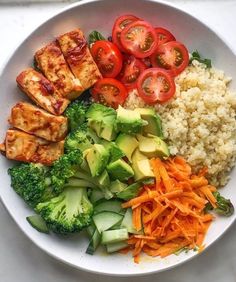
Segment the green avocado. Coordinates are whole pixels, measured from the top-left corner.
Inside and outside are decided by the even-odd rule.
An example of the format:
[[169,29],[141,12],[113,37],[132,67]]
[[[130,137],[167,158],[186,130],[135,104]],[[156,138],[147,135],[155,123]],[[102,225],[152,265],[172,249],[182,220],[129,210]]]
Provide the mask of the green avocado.
[[163,135],[161,119],[159,115],[157,114],[153,108],[137,108],[134,110],[140,114],[142,119],[148,122],[148,124],[143,127],[143,133],[148,134],[152,134],[161,138],[165,137]]
[[86,152],[86,156],[85,157],[89,167],[92,177],[97,176],[98,176],[103,172],[106,167],[106,166],[108,163],[110,155],[108,150],[102,145],[100,144],[95,144]]
[[141,187],[143,186],[142,183],[136,182],[138,183],[134,183],[125,188],[124,190],[117,194],[117,197],[124,200],[128,200],[133,198],[136,197]]
[[107,170],[109,174],[110,174],[112,178],[120,180],[120,181],[127,180],[134,175],[133,169],[132,169],[130,165],[125,162],[124,160],[120,159],[116,161],[111,163],[107,166]]
[[98,176],[97,179],[99,186],[100,187],[108,187],[106,188],[110,187],[110,179],[107,171],[105,170],[104,170],[101,175]]
[[127,184],[122,182],[117,179],[117,180],[111,182],[110,188],[111,192],[116,194],[121,192],[128,186]]
[[141,180],[152,177],[154,177],[154,176],[149,160],[145,155],[140,152],[138,148],[134,151],[132,158],[132,167],[134,171],[134,177],[136,181]]
[[122,150],[130,162],[132,161],[132,158],[131,158],[134,151],[138,146],[138,142],[135,136],[129,135],[130,134],[120,133],[115,142],[116,142],[117,146]]
[[150,134],[149,133],[147,137],[145,137],[141,135],[137,135],[137,138],[139,142],[139,149],[141,153],[150,158],[154,157],[158,157],[163,158],[169,157],[170,154],[169,151],[167,144],[160,138],[156,136]]
[[147,125],[148,123],[141,118],[140,114],[136,111],[125,109],[123,107],[119,106],[117,110],[117,115],[116,124],[118,131],[121,131],[122,133],[133,134],[138,133],[142,131],[143,126]]
[[111,162],[113,162],[125,156],[125,153],[119,148],[115,142],[111,142],[104,140],[102,140],[101,143],[105,148],[109,150],[110,154],[109,164]]
[[115,139],[117,133],[115,127],[116,115],[117,115],[115,110],[109,107],[104,106],[104,105],[93,103],[89,108],[86,114],[86,119],[87,117],[89,127],[95,131],[98,137],[102,138],[108,141],[111,141]]

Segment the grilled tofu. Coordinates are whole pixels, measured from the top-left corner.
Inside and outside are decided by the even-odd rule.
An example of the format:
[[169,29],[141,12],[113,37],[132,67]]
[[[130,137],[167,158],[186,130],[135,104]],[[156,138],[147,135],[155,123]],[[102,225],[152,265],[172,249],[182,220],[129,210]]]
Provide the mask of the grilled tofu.
[[78,97],[82,93],[84,89],[81,84],[79,79],[75,78],[71,72],[65,60],[61,50],[57,42],[52,42],[36,52],[35,57],[37,64],[41,71],[42,71],[49,81],[53,83],[56,89],[62,96],[68,99],[74,99]]
[[11,115],[9,119],[11,126],[19,129],[28,133],[45,139],[49,141],[59,141],[65,138],[68,130],[67,118],[63,116],[55,116],[29,103],[23,102],[19,102],[13,107],[11,111]]
[[16,79],[18,85],[34,102],[47,111],[55,115],[59,115],[62,114],[70,102],[70,101],[60,96],[60,95],[56,90],[52,83],[48,80],[40,73],[36,71],[32,68],[28,68],[19,74]]
[[67,33],[58,37],[57,39],[59,43],[64,56],[72,71],[76,78],[78,78],[85,89],[87,89],[94,85],[98,79],[102,77],[100,72],[90,53],[88,46],[83,33],[79,28],[75,30]]
[[28,162],[41,163],[45,165],[50,165],[61,156],[64,152],[64,141],[56,142],[50,142],[21,131],[12,129],[8,129],[6,134],[5,143],[5,153],[7,158],[10,159],[24,162]]

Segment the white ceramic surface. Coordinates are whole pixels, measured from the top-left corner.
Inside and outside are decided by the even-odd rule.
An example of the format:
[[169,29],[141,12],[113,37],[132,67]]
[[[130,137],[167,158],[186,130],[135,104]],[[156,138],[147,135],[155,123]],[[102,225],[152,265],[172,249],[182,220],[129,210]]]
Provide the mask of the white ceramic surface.
[[[196,49],[200,51],[204,56],[212,58],[215,66],[225,70],[231,77],[236,77],[236,58],[233,53],[215,33],[197,20],[183,12],[173,7],[168,4],[142,0],[131,0],[127,1],[123,0],[100,0],[102,1],[85,2],[74,4],[45,23],[35,31],[22,43],[8,62],[2,72],[0,79],[1,106],[0,119],[0,137],[4,138],[5,131],[7,127],[7,117],[9,114],[11,106],[17,101],[26,97],[16,88],[15,78],[20,71],[32,64],[32,58],[35,51],[41,46],[52,39],[55,36],[79,26],[88,34],[91,30],[96,29],[109,36],[115,18],[119,15],[126,13],[131,13],[150,21],[151,23],[168,28],[175,34],[178,39],[186,44],[190,51]],[[165,259],[154,259],[143,257],[141,265],[136,265],[129,256],[117,255],[108,256],[100,251],[94,256],[85,255],[85,251],[87,244],[87,238],[81,234],[72,236],[69,238],[63,238],[53,235],[50,236],[39,233],[31,228],[24,218],[32,212],[15,193],[10,187],[10,180],[7,174],[7,168],[12,164],[2,157],[0,163],[1,188],[0,193],[3,202],[14,219],[27,236],[41,248],[53,256],[65,262],[80,268],[90,271],[116,275],[135,275],[160,271],[174,266],[191,258],[196,253],[182,254],[179,256],[171,256]],[[235,215],[227,219],[223,218],[216,221],[209,230],[205,243],[208,246],[221,236],[234,220]],[[232,174],[232,179],[222,192],[226,197],[230,197],[234,205],[236,204],[236,196],[232,193],[236,180],[235,170]],[[232,87],[236,89],[236,85],[233,81]]]

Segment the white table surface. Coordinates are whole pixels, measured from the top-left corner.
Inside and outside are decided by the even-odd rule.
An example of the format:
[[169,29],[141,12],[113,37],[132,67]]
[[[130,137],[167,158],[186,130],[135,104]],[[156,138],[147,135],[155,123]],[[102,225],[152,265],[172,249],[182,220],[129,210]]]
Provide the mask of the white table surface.
[[[35,246],[19,229],[8,214],[0,201],[0,282],[70,282],[74,281],[81,282],[92,282],[97,281],[110,282],[127,281],[144,282],[153,280],[157,281],[172,282],[196,282],[200,281],[231,282],[236,281],[236,225],[234,225],[221,240],[203,254],[195,258],[191,261],[174,269],[158,274],[133,278],[115,278],[92,274],[74,269],[57,261],[50,257]],[[20,41],[31,31],[44,20],[61,8],[67,5],[69,1],[64,1],[63,3],[39,4],[0,4],[0,32],[1,36],[0,51],[0,69],[4,62]],[[236,53],[236,35],[235,30],[236,0],[173,0],[168,2],[174,3],[185,10],[198,17],[215,28],[232,47]]]

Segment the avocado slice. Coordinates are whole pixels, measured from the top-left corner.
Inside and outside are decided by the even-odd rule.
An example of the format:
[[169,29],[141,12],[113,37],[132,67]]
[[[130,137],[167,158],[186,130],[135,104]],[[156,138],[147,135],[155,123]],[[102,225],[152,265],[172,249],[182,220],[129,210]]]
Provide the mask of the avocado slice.
[[99,176],[104,170],[109,160],[109,156],[110,156],[109,152],[103,145],[99,144],[94,144],[86,153],[86,158],[92,177],[97,176]]
[[138,142],[135,136],[129,135],[130,134],[120,133],[115,142],[116,142],[117,146],[122,150],[130,162],[132,162],[132,158],[131,158],[134,151],[138,146]]
[[102,140],[101,143],[105,148],[109,150],[110,154],[109,164],[111,162],[113,162],[125,156],[125,153],[118,147],[116,143],[107,141],[106,140]]
[[129,134],[133,134],[141,132],[143,126],[147,125],[148,123],[141,118],[140,114],[136,111],[125,109],[123,107],[119,106],[117,110],[117,115],[116,124],[118,131]]
[[101,175],[97,177],[97,180],[100,187],[110,187],[110,180],[107,170],[104,170]]
[[116,180],[111,182],[110,188],[111,192],[115,193],[116,194],[121,192],[128,186],[127,184],[122,182],[117,179]]
[[150,158],[154,157],[158,157],[162,158],[169,157],[170,154],[169,151],[167,144],[160,138],[156,136],[150,134],[149,133],[147,137],[145,137],[141,135],[137,135],[137,139],[139,140],[139,148],[140,152],[144,154],[148,157]]
[[152,134],[161,138],[164,138],[162,129],[162,125],[160,116],[157,114],[153,108],[136,108],[135,111],[139,113],[142,119],[148,122],[148,124],[143,127],[143,132],[146,134]]
[[134,183],[125,188],[124,190],[117,194],[117,197],[124,200],[128,200],[133,198],[136,197],[141,187],[143,186],[142,183],[138,182],[136,183]]
[[138,148],[134,151],[132,158],[132,167],[134,171],[134,177],[136,181],[141,180],[152,177],[154,177],[154,176],[149,160],[145,155],[140,152]]
[[124,160],[120,159],[114,162],[110,163],[107,167],[108,173],[115,179],[117,179],[121,181],[126,180],[127,180],[134,175],[134,172],[130,165],[125,162]]
[[89,108],[86,114],[86,118],[88,119],[88,123],[89,127],[93,129],[96,132],[97,136],[102,138],[108,141],[111,141],[115,139],[117,134],[115,127],[116,115],[117,115],[115,110],[109,107],[104,106],[104,105],[93,103]]

